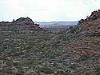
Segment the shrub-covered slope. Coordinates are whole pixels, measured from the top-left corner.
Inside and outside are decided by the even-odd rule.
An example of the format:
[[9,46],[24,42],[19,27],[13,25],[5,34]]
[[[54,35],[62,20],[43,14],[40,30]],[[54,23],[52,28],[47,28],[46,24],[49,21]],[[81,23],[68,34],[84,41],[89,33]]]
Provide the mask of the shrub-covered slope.
[[[0,75],[99,75],[100,73],[100,36],[95,35],[93,36],[87,35],[87,30],[83,30],[83,26],[81,24],[76,26],[69,27],[69,29],[67,30],[56,32],[49,31],[39,28],[41,27],[35,26],[38,28],[30,29],[31,24],[35,24],[29,19],[27,19],[27,23],[25,17],[23,21],[23,19],[19,19],[15,21],[13,21],[13,25],[10,25],[9,27],[8,23],[4,23],[0,24],[1,25],[0,35]],[[2,26],[5,26],[6,29],[3,29]],[[28,22],[28,26],[27,28],[27,24]],[[25,28],[23,27],[24,25],[25,27]],[[8,28],[13,28],[11,29]]]

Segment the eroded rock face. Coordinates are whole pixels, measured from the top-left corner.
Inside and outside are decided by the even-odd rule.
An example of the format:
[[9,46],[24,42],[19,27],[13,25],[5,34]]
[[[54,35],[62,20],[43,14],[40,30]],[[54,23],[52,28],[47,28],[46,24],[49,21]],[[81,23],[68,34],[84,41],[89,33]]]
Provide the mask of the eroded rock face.
[[100,33],[100,10],[96,10],[98,11],[93,11],[90,16],[85,19],[81,19],[79,22],[80,25],[82,26],[83,30],[87,30],[87,31],[91,32],[95,33],[93,32]]
[[41,29],[38,24],[36,24],[32,21],[33,20],[28,17],[22,17],[18,19],[11,22],[0,22],[0,30],[15,30],[13,29],[18,30],[30,30],[37,29]]

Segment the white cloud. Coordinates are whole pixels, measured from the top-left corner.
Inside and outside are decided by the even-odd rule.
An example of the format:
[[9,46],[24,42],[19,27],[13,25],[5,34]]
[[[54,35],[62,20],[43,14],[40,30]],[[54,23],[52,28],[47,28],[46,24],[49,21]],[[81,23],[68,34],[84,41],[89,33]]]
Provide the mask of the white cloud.
[[[4,18],[3,19],[8,20],[12,20],[10,19],[17,18],[23,16],[28,16],[32,18],[34,20],[41,21],[45,21],[60,20],[78,20],[82,18],[84,18],[89,15],[92,11],[100,8],[100,0],[1,0],[0,3],[1,7],[0,5],[0,9],[3,9],[0,11],[0,15]],[[2,18],[0,19],[2,20]]]

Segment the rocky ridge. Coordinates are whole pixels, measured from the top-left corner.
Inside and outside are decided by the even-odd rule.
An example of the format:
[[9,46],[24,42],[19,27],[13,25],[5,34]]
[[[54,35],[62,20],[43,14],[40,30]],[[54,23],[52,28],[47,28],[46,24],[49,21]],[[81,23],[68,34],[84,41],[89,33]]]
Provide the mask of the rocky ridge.
[[90,56],[100,55],[100,46],[99,48],[100,42],[100,10],[96,10],[98,11],[93,11],[90,16],[89,16],[85,19],[81,19],[79,22],[79,29],[81,29],[80,33],[79,31],[79,36],[81,40],[77,40],[74,44],[72,42],[70,46],[71,46],[70,49],[71,50],[76,54],[82,56],[88,56],[92,57]]
[[85,19],[81,19],[79,22],[80,26],[81,24],[82,29],[88,31],[89,33],[93,33],[95,35],[100,35],[100,10],[96,10],[98,11],[93,11],[90,16],[89,16]]

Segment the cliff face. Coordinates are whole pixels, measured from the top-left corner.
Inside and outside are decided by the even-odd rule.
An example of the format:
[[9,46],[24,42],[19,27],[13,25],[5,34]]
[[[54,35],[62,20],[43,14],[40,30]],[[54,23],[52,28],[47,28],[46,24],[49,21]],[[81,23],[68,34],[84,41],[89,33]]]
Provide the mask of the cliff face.
[[33,20],[28,17],[25,18],[23,17],[20,18],[12,22],[0,22],[0,30],[5,30],[3,31],[8,30],[27,30],[40,29],[39,25],[34,23],[35,22],[31,21]]
[[96,33],[100,33],[100,10],[96,10],[98,11],[93,11],[90,16],[85,19],[81,19],[79,22],[79,23],[82,27],[83,29],[88,31],[91,32]]

